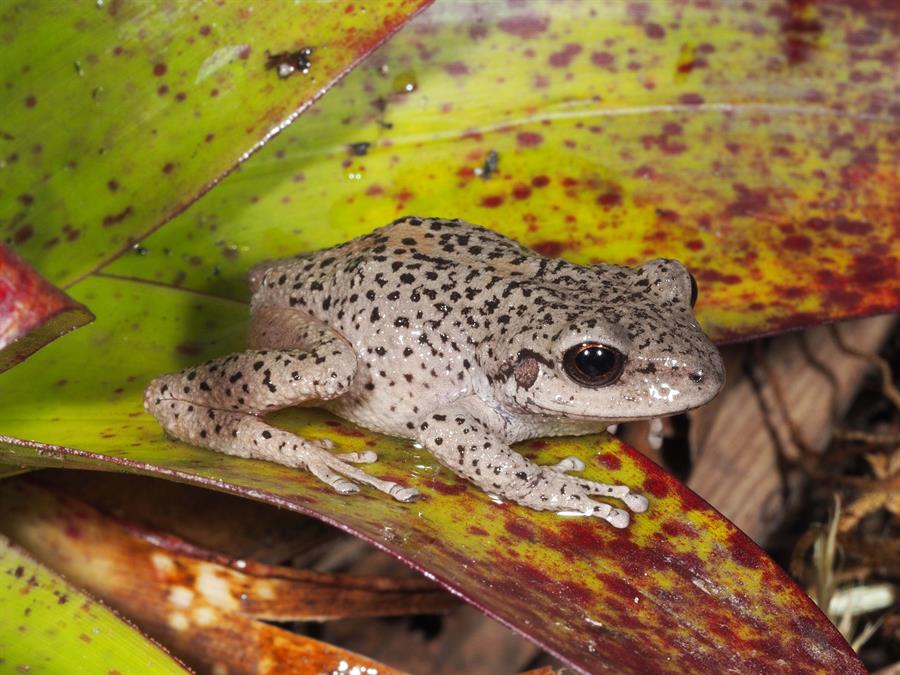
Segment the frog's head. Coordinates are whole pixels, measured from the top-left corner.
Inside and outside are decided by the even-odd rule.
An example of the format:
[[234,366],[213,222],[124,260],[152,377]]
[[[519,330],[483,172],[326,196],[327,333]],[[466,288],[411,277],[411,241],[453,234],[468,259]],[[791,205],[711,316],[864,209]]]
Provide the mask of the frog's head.
[[492,379],[497,397],[511,409],[542,415],[601,421],[620,421],[676,414],[701,405],[713,398],[724,385],[724,367],[718,351],[700,329],[692,310],[698,292],[695,280],[683,265],[673,260],[657,259],[635,268],[604,265],[585,267],[571,265],[528,292],[526,301],[535,309],[525,314],[500,343],[496,361],[502,365]]

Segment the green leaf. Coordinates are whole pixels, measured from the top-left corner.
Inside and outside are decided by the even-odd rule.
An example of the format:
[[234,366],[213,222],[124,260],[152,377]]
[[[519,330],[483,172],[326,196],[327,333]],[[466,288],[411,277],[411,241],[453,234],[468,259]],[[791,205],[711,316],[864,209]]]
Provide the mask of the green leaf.
[[[0,63],[4,94],[0,103],[0,230],[50,281],[65,287],[129,246],[192,202],[307,107],[364,56],[431,0],[398,0],[363,5],[339,2],[259,2],[252,5],[139,1],[65,2],[41,0],[25,3],[5,3],[0,10],[4,56]],[[281,78],[268,57],[313,47],[309,72]]]
[[107,608],[88,597],[10,543],[6,537],[0,535],[0,603],[4,607],[0,622],[0,671],[23,673],[32,672],[84,674],[105,673],[183,673],[188,672],[155,644]]

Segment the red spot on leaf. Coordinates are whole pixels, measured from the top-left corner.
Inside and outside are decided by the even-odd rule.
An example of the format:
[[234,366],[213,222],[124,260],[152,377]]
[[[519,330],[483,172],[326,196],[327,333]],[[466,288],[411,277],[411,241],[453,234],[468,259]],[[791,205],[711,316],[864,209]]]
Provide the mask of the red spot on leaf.
[[523,39],[530,39],[538,36],[546,29],[549,24],[549,18],[526,14],[503,19],[498,24],[500,30]]
[[121,222],[131,214],[133,210],[130,205],[120,212],[115,214],[111,214],[104,216],[102,223],[104,227],[109,227]]
[[621,205],[622,201],[622,196],[620,192],[611,191],[603,194],[597,197],[596,202],[599,205],[605,208],[610,208]]
[[666,33],[665,29],[658,24],[651,22],[644,24],[644,31],[646,36],[652,39],[662,39],[665,37]]
[[617,470],[621,468],[621,459],[615,454],[611,452],[605,452],[598,455],[597,458],[598,463],[610,470]]
[[812,240],[805,236],[801,235],[792,235],[785,238],[782,245],[787,249],[804,253],[808,253],[812,248]]
[[517,142],[520,147],[533,147],[539,145],[543,140],[543,135],[533,132],[519,132],[517,135]]
[[662,523],[661,529],[670,537],[681,537],[695,539],[699,537],[699,534],[691,527],[682,522],[673,520],[668,520]]
[[32,225],[24,225],[16,230],[13,236],[13,242],[18,245],[22,244],[29,240],[33,235],[34,231]]
[[769,194],[764,190],[753,190],[742,184],[734,184],[733,188],[737,196],[736,200],[728,205],[725,210],[725,216],[730,218],[740,216],[746,217],[755,214],[768,208],[768,204]]
[[158,77],[164,76],[167,71],[167,65],[164,63],[156,63],[153,68],[153,74]]
[[741,277],[734,274],[725,274],[717,270],[708,268],[695,271],[695,276],[700,280],[706,282],[719,282],[733,285],[741,282]]
[[495,208],[501,205],[504,201],[503,196],[499,195],[489,195],[484,197],[481,201],[481,205],[488,208]]
[[468,74],[469,70],[467,64],[460,61],[448,63],[444,66],[444,71],[453,76],[459,76]]
[[570,43],[565,45],[561,51],[551,53],[548,59],[549,64],[553,67],[560,68],[567,67],[573,58],[582,51],[582,47],[579,45],[574,43]]
[[535,537],[535,532],[525,524],[511,518],[504,522],[504,524],[506,531],[518,538],[530,541],[533,541]]
[[541,255],[549,257],[557,257],[561,255],[566,248],[565,244],[563,242],[552,240],[548,240],[533,244],[530,248],[532,249]]
[[704,98],[700,94],[694,93],[687,93],[679,96],[679,103],[686,105],[700,105],[705,102]]
[[531,182],[532,186],[538,188],[544,187],[549,184],[550,180],[546,175],[540,175],[533,178]]
[[25,98],[24,103],[27,108],[32,108],[36,106],[37,102],[37,98],[34,95],[30,95]]
[[738,531],[734,531],[729,535],[728,542],[728,546],[732,559],[741,566],[754,569],[761,567],[763,562],[759,555],[758,550],[754,544],[744,535]]
[[611,68],[615,61],[615,56],[608,52],[593,52],[591,55],[591,63],[596,66],[604,68]]
[[175,166],[173,162],[167,162],[162,168],[162,172],[166,174],[170,174],[174,170]]
[[667,496],[669,492],[669,486],[661,479],[653,477],[649,477],[644,480],[642,485],[643,491],[648,493],[657,498],[663,498]]
[[514,198],[521,200],[526,198],[531,195],[531,189],[526,185],[519,183],[513,189],[512,193]]
[[850,220],[843,216],[838,216],[834,222],[836,228],[842,233],[857,235],[868,234],[874,229],[871,223],[862,221]]

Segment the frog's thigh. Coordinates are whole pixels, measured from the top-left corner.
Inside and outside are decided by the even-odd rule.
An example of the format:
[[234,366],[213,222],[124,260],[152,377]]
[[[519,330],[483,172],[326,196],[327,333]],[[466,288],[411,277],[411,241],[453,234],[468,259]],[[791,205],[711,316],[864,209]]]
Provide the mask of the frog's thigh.
[[576,469],[577,463],[565,461],[556,467],[545,467],[537,465],[513,450],[504,442],[496,437],[478,417],[463,406],[433,414],[420,422],[418,432],[420,441],[445,465],[459,475],[470,480],[486,491],[536,510],[547,510],[559,512],[576,512],[605,519],[618,528],[627,526],[630,518],[627,511],[593,500],[594,496],[607,496],[622,499],[629,508],[638,512],[646,509],[646,501],[642,496],[632,494],[627,486],[610,486],[566,475],[562,471]]
[[351,480],[370,485],[403,500],[415,497],[415,491],[372,477],[346,462],[373,462],[372,453],[353,453],[339,457],[329,453],[330,441],[309,440],[273,427],[256,415],[311,400],[326,400],[341,395],[352,382],[356,369],[356,357],[349,345],[328,327],[286,307],[282,310],[255,313],[251,328],[252,340],[256,346],[275,345],[270,349],[255,349],[212,360],[202,365],[157,378],[148,387],[145,394],[145,408],[154,415],[169,434],[180,440],[235,456],[272,461],[289,466],[305,468],[338,491],[346,494],[358,489]]

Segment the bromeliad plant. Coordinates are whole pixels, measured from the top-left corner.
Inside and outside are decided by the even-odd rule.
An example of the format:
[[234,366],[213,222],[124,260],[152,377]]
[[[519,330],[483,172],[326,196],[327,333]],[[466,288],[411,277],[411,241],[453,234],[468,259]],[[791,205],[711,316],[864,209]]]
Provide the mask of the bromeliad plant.
[[[287,429],[334,440],[346,453],[377,448],[379,477],[415,481],[425,498],[405,506],[369,493],[346,498],[285,467],[225,457],[168,440],[141,408],[143,386],[155,375],[243,348],[247,313],[244,274],[256,262],[333,245],[408,213],[457,217],[494,228],[547,255],[630,264],[661,255],[681,259],[701,281],[697,315],[713,339],[726,341],[896,309],[900,295],[896,217],[898,111],[889,104],[896,81],[885,55],[898,47],[900,9],[884,4],[766,2],[757,7],[652,3],[435,3],[314,105],[309,104],[427,2],[399,0],[372,6],[348,3],[256,4],[253,11],[135,3],[62,8],[47,2],[6,9],[2,20],[9,36],[4,63],[0,230],[21,255],[98,318],[0,376],[0,452],[8,466],[67,466],[150,474],[242,494],[321,518],[385,549],[583,671],[602,662],[624,672],[740,669],[863,672],[848,645],[787,576],[729,522],[655,465],[609,436],[556,440],[524,448],[543,464],[581,455],[589,478],[639,486],[652,504],[627,530],[496,504],[406,443],[362,432],[315,410],[283,411],[272,420]],[[31,301],[17,284],[8,291],[21,306]]]

